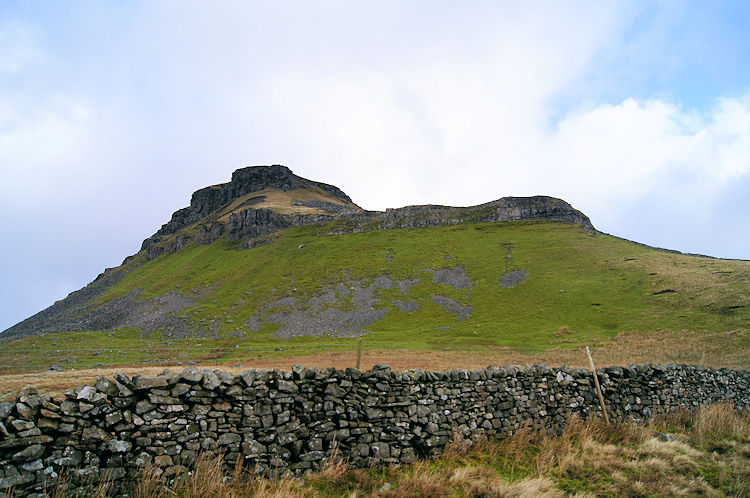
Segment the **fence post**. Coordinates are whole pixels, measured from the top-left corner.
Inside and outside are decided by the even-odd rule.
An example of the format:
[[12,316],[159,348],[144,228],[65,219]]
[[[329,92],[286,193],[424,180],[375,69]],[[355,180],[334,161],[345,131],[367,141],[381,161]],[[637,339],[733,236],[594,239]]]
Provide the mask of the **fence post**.
[[589,346],[586,346],[586,351],[588,359],[591,369],[593,373],[594,380],[599,399],[601,408],[607,425],[610,424],[602,393],[598,379],[595,367],[590,351]]
[[359,338],[357,342],[356,355],[356,369],[360,369],[361,349],[361,338]]

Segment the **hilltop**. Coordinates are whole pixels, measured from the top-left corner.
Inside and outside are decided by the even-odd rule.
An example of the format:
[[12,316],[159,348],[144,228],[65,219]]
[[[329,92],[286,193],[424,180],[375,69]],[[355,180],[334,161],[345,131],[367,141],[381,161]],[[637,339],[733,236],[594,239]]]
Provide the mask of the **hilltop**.
[[288,227],[324,222],[344,213],[356,213],[364,211],[337,187],[305,179],[295,175],[284,165],[246,167],[235,171],[230,182],[204,188],[193,193],[189,206],[175,212],[169,222],[165,224],[152,236],[143,241],[141,250],[149,260],[165,253],[172,253],[191,243],[208,244],[224,236],[227,241],[240,240],[242,249],[251,247],[266,236]]
[[593,230],[593,226],[587,217],[560,199],[540,196],[525,198],[510,197],[468,208],[460,208],[434,205],[412,206],[380,212],[366,211],[354,204],[348,196],[337,187],[312,181],[296,176],[284,165],[245,167],[233,173],[231,182],[212,186],[196,191],[192,196],[190,206],[174,213],[170,221],[143,242],[141,249],[149,260],[165,253],[173,253],[192,242],[203,245],[224,238],[227,242],[238,241],[238,248],[250,248],[273,241],[272,235],[289,227],[319,224],[336,219],[340,222],[332,233],[338,234],[377,229],[410,228],[445,225],[468,220],[477,221],[516,221],[530,219],[545,219],[579,224]]
[[2,338],[31,338],[44,333],[46,343],[129,344],[155,340],[209,339],[240,344],[269,344],[278,341],[316,341],[367,335],[380,342],[406,344],[426,348],[463,344],[512,345],[546,345],[605,339],[626,331],[655,332],[661,329],[721,332],[746,328],[750,322],[750,263],[703,258],[658,250],[597,232],[587,216],[560,199],[549,197],[508,197],[471,207],[411,206],[379,212],[363,210],[337,187],[301,178],[282,165],[249,167],[235,171],[230,182],[195,191],[188,207],[178,210],[155,234],[145,239],[139,252],[64,299],[3,332]]

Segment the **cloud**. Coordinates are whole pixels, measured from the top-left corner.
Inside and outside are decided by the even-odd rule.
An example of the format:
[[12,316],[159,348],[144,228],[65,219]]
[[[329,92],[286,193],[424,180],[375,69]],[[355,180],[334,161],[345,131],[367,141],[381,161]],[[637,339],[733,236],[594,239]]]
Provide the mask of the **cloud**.
[[[590,110],[570,113],[562,120],[554,134],[548,139],[545,162],[557,161],[565,167],[544,172],[547,180],[539,179],[543,184],[594,185],[597,190],[589,193],[601,205],[613,199],[635,197],[653,193],[652,188],[668,179],[682,179],[678,182],[684,188],[689,184],[708,195],[714,195],[730,181],[750,172],[750,95],[738,98],[721,98],[706,115],[692,110],[684,110],[678,105],[660,100],[641,102],[629,99],[617,105],[603,105]],[[583,182],[565,181],[565,175],[574,172]]]
[[55,198],[59,196],[57,189],[62,185],[84,184],[90,176],[87,168],[79,163],[82,152],[91,145],[87,142],[91,134],[89,127],[90,112],[85,102],[50,85],[50,70],[55,67],[54,61],[40,46],[34,29],[22,22],[7,22],[0,26],[0,162],[3,180],[0,184],[0,207],[9,212],[28,211],[39,204],[25,205],[29,199]]
[[736,98],[721,98],[705,113],[683,108],[673,103],[660,100],[641,102],[629,99],[617,105],[605,105],[568,115],[544,144],[544,153],[539,156],[546,164],[556,164],[553,168],[536,168],[541,173],[531,180],[536,184],[558,192],[589,214],[598,228],[636,240],[666,247],[727,257],[748,257],[750,248],[747,240],[735,230],[737,225],[722,221],[737,215],[726,211],[727,196],[737,196],[736,183],[746,183],[750,178],[750,95]]
[[18,73],[33,63],[39,60],[41,55],[34,41],[34,37],[33,30],[23,23],[18,22],[14,23],[3,23],[0,27],[0,75],[4,76],[6,75]]
[[[619,103],[577,107],[563,114],[554,126],[547,126],[545,108],[538,107],[537,100],[546,97],[543,91],[535,99],[506,101],[503,83],[474,70],[441,79],[439,72],[415,71],[393,79],[368,75],[315,79],[303,74],[285,74],[270,82],[263,94],[275,112],[275,118],[289,125],[286,129],[296,148],[306,154],[301,160],[312,177],[331,176],[364,207],[379,209],[417,203],[473,204],[507,195],[547,194],[562,197],[586,213],[603,230],[655,245],[722,256],[747,257],[750,247],[722,227],[726,191],[750,174],[750,96],[718,98],[704,113],[665,99],[638,100],[631,97]],[[653,212],[642,213],[643,205],[650,205]]]
[[[466,40],[450,36],[434,36],[404,47],[385,43],[375,60],[322,72],[313,65],[282,67],[255,81],[254,96],[263,103],[274,129],[282,129],[291,140],[286,148],[303,152],[291,158],[307,173],[338,178],[354,198],[372,210],[412,203],[433,202],[468,204],[516,193],[524,186],[522,171],[538,150],[538,136],[549,125],[549,104],[590,66],[601,46],[610,44],[624,21],[619,10],[596,2],[586,16],[554,4],[526,9],[510,8],[503,14],[480,19],[457,16],[455,31],[467,34]],[[382,65],[391,57],[391,70],[382,72]],[[422,35],[423,25],[414,25],[415,32]]]
[[[750,222],[738,207],[748,181],[750,98],[734,87],[696,105],[678,100],[671,87],[659,87],[692,67],[669,35],[693,10],[628,2],[548,3],[474,2],[460,5],[448,2],[228,2],[209,10],[204,3],[164,1],[102,7],[59,4],[43,17],[29,14],[0,25],[0,225],[17,243],[4,245],[0,272],[26,281],[37,301],[12,301],[13,284],[1,288],[11,309],[0,310],[0,315],[16,321],[49,304],[67,284],[72,291],[132,252],[200,187],[228,180],[232,171],[245,165],[283,163],[301,176],[338,185],[365,209],[382,209],[416,203],[475,204],[508,195],[546,194],[562,197],[589,215],[598,228],[647,243],[722,256],[750,257],[750,240],[727,229]],[[705,28],[705,40],[718,33]]]

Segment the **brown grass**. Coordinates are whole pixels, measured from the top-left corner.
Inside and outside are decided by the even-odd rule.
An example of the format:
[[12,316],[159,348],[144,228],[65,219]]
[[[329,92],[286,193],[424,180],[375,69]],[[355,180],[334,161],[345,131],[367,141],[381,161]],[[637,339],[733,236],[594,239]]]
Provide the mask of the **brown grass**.
[[[597,367],[651,363],[675,363],[702,364],[706,366],[736,368],[750,368],[750,353],[747,329],[711,334],[683,331],[663,331],[649,334],[633,332],[619,334],[611,341],[598,343],[592,351]],[[558,348],[539,353],[520,352],[510,348],[487,347],[480,351],[468,351],[370,350],[365,347],[362,352],[361,369],[369,369],[376,364],[387,364],[397,371],[417,368],[441,371],[455,368],[476,369],[492,365],[520,365],[543,364],[550,366],[570,366],[589,367],[582,345],[575,348]],[[114,366],[95,369],[51,372],[0,374],[0,401],[29,384],[33,384],[42,392],[61,393],[79,385],[95,381],[98,376],[112,377],[118,371],[129,375],[142,374],[156,375],[164,370],[163,366]],[[341,369],[354,366],[357,354],[353,351],[336,351],[300,356],[249,359],[229,365],[207,361],[200,364],[200,368],[218,368],[235,374],[247,368],[289,369],[296,364],[322,369],[332,367]],[[172,366],[175,372],[185,367]]]
[[697,446],[706,447],[713,450],[718,445],[727,440],[740,439],[747,433],[748,413],[739,412],[734,409],[732,403],[726,402],[703,407],[694,412],[686,410],[678,410],[657,418],[653,423],[670,428],[677,432],[685,435],[683,439],[690,436],[689,442]]
[[159,498],[167,496],[167,488],[166,484],[162,478],[162,470],[155,465],[149,464],[144,467],[138,475],[133,488],[133,494],[134,498]]
[[[725,486],[733,491],[750,492],[750,463],[742,454],[750,437],[750,414],[735,411],[730,402],[701,408],[694,412],[681,410],[659,418],[646,425],[638,425],[616,422],[608,426],[596,417],[585,421],[574,417],[558,438],[541,435],[520,434],[500,444],[505,450],[523,454],[533,454],[533,472],[541,476],[551,476],[559,482],[571,480],[583,483],[584,490],[607,494],[646,495],[722,494],[715,488]],[[678,433],[671,438],[657,437],[664,428],[671,428]],[[723,448],[725,455],[721,456],[716,453],[717,448]],[[708,482],[706,475],[712,476],[712,482]]]
[[[74,485],[69,474],[65,468],[60,474],[51,488],[45,486],[44,495],[53,498],[66,498],[73,495],[78,496],[79,488],[87,488],[91,490],[86,496],[93,498],[107,498],[111,495],[113,484],[109,474],[105,473],[95,484],[92,479],[86,479],[82,482],[78,482]],[[12,489],[8,496],[15,496]]]
[[328,214],[323,209],[300,205],[297,202],[316,201],[326,202],[348,207],[354,206],[334,197],[326,192],[316,187],[311,186],[287,191],[274,188],[268,188],[247,194],[235,200],[226,208],[219,213],[218,221],[226,223],[229,219],[230,215],[240,208],[243,203],[252,198],[260,196],[266,196],[263,200],[253,205],[255,209],[265,208],[281,214]]

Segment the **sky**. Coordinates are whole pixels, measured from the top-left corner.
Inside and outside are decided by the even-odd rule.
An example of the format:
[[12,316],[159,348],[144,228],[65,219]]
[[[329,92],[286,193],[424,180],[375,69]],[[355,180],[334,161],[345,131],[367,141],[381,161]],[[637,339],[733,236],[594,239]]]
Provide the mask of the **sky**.
[[250,165],[285,164],[300,176],[338,186],[363,208],[374,210],[417,204],[474,205],[507,196],[546,195],[562,198],[588,215],[599,230],[651,245],[719,257],[750,260],[750,1],[451,1],[433,0],[199,1],[195,0],[105,1],[2,0],[0,14],[0,331],[31,315],[90,282],[107,267],[117,266],[204,186],[230,181],[232,171]]

